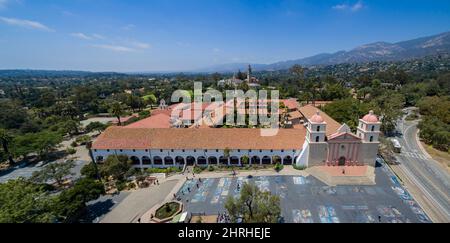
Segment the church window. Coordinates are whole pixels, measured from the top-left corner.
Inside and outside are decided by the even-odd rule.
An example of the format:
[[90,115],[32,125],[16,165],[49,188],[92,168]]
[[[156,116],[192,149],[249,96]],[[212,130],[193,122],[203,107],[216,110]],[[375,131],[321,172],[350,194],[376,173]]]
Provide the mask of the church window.
[[375,130],[375,126],[372,126],[371,131],[373,132]]
[[320,132],[320,126],[317,127],[317,132]]
[[373,142],[374,139],[372,135],[370,138],[370,142]]
[[318,135],[316,138],[316,142],[319,142],[320,138]]

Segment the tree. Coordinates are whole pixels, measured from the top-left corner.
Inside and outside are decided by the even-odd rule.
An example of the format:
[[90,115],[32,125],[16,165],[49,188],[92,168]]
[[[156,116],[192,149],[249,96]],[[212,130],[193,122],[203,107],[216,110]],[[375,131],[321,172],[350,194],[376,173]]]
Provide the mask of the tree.
[[81,175],[87,178],[96,179],[98,179],[98,172],[97,167],[94,162],[91,162],[83,167],[80,172],[81,172]]
[[244,155],[241,160],[242,164],[244,165],[248,165],[249,163],[249,157],[246,155]]
[[58,186],[58,187],[62,187],[64,182],[67,178],[67,177],[75,174],[71,171],[75,166],[75,162],[71,160],[61,163],[52,163],[45,166],[42,170],[34,172],[30,180],[31,180],[38,183],[45,183],[49,181],[55,181]]
[[48,192],[43,186],[32,183],[22,178],[15,180],[9,180],[8,182],[0,184],[0,223],[51,223],[56,221],[57,217],[53,209],[54,207],[54,198],[50,196]]
[[156,104],[157,102],[157,98],[154,94],[150,94],[145,96],[144,95],[143,99],[148,105],[152,106]]
[[50,152],[52,151],[62,142],[63,138],[58,132],[43,131],[38,133],[29,133],[21,136],[17,136],[14,140],[14,151],[15,155],[19,155],[26,156],[31,153],[37,153],[41,159],[45,159]]
[[369,105],[362,103],[355,99],[351,98],[346,98],[348,99],[338,100],[333,102],[333,103],[326,105],[323,109],[324,112],[340,123],[345,123],[355,132],[359,122],[359,119],[370,111]]
[[95,131],[99,133],[99,134],[107,128],[107,125],[104,124],[100,122],[92,122],[88,124],[85,129],[87,133],[88,132],[92,132]]
[[229,158],[232,151],[231,149],[227,148],[225,148],[224,151],[224,157],[228,159]]
[[10,165],[12,165],[15,163],[13,157],[11,153],[10,154],[9,146],[13,140],[13,137],[8,133],[6,129],[4,129],[0,128],[0,142],[2,145],[3,150],[5,154],[8,158]]
[[281,215],[280,199],[277,195],[273,195],[269,192],[264,192],[260,191],[256,185],[252,184],[245,183],[242,187],[240,197],[237,199],[231,196],[228,197],[225,206],[226,209],[231,218],[232,222],[236,223],[240,219],[242,219],[244,223],[275,223],[279,222]]
[[123,180],[125,176],[125,175],[129,170],[131,167],[132,162],[131,161],[127,156],[123,155],[112,155],[107,158],[105,162],[99,166],[99,169],[100,173],[103,177],[107,177],[111,176],[115,179],[119,180]]
[[124,111],[123,106],[118,102],[114,102],[111,106],[109,111],[112,116],[114,116],[118,119],[118,123],[120,127],[122,125],[121,120],[121,116],[123,116],[125,112]]
[[58,208],[57,206],[58,215],[62,215],[62,221],[67,222],[71,222],[75,221],[80,214],[86,207],[86,203],[90,201],[94,200],[105,194],[105,190],[104,185],[100,182],[93,179],[87,178],[83,178],[76,182],[73,187],[62,192],[58,198]]
[[381,121],[382,122],[381,131],[387,134],[389,134],[396,130],[397,121],[403,114],[402,110],[405,104],[405,99],[403,95],[390,91],[392,92],[384,92],[383,95],[378,96],[371,104],[372,107],[376,114],[380,115]]

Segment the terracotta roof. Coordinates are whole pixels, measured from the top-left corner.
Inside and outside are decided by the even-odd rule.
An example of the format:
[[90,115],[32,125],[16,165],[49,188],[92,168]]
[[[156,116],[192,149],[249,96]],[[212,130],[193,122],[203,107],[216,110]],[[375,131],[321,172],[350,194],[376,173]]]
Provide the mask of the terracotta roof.
[[368,123],[377,123],[379,122],[378,117],[373,113],[375,112],[371,110],[369,113],[370,114],[365,115],[362,119],[364,121]]
[[[329,136],[337,132],[338,130],[341,126],[341,124],[336,121],[325,113],[321,111],[321,113],[320,111],[321,116],[327,124],[326,134]],[[299,110],[305,118],[309,121],[313,116],[317,114],[318,108],[312,105],[308,105],[301,107]]]
[[281,100],[279,101],[283,102],[286,107],[291,110],[298,109],[299,105],[299,104],[296,99],[284,99],[286,100]]
[[223,149],[227,148],[234,149],[260,149],[269,150],[267,149],[279,150],[300,149],[303,145],[306,133],[306,129],[279,129],[278,134],[274,136],[266,137],[260,136],[261,129],[207,129],[173,129],[175,128],[163,129],[129,128],[121,127],[110,127],[101,135],[97,139],[93,145],[93,149]]
[[136,122],[125,127],[130,128],[169,128],[171,127],[170,120],[170,116],[164,113],[160,113],[147,118]]
[[299,119],[302,118],[302,114],[298,111],[294,111],[289,113],[288,112],[289,120]]

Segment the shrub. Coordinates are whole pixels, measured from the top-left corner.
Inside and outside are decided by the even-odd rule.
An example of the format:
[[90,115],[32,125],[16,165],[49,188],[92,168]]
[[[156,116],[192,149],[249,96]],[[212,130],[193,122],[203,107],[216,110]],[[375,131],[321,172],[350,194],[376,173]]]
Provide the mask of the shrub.
[[77,147],[78,145],[76,141],[73,141],[71,144],[72,147]]
[[284,167],[285,166],[279,163],[275,163],[277,164],[274,166],[275,171],[280,172]]
[[91,163],[88,164],[84,166],[81,170],[81,175],[87,177],[85,178],[97,179],[97,171],[95,167],[95,164],[91,162]]
[[85,145],[89,142],[91,141],[91,137],[87,135],[84,135],[79,137],[75,140],[76,142],[77,143],[81,145]]
[[203,172],[207,167],[202,166],[204,167],[196,166],[193,170],[195,174],[199,174]]
[[211,172],[215,170],[215,167],[210,165],[208,167],[208,171]]
[[67,154],[72,155],[76,153],[76,149],[72,147],[70,147],[66,149]]
[[116,187],[118,191],[122,191],[126,189],[127,187],[127,182],[125,181],[117,181],[116,183]]

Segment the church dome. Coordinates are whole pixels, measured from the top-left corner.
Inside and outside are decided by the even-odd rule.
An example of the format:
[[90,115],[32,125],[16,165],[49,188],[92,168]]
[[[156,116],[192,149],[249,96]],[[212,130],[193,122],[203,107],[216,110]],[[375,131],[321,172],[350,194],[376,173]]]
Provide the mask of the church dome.
[[323,117],[320,115],[320,111],[317,111],[317,113],[311,117],[310,122],[315,123],[323,123],[324,121]]
[[365,115],[362,120],[368,123],[378,123],[379,121],[377,116],[375,115],[373,110],[372,110],[368,113],[370,114]]

